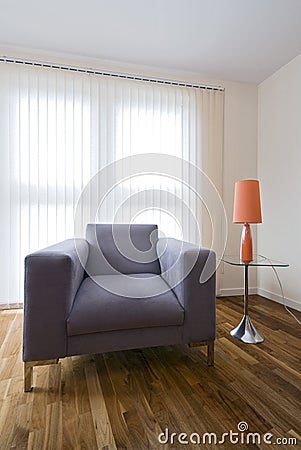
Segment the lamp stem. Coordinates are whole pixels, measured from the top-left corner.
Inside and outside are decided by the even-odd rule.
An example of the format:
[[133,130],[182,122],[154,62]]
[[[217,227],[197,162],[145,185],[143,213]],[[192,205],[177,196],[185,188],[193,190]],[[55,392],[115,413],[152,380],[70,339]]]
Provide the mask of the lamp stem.
[[244,315],[247,316],[248,314],[248,269],[249,267],[247,263],[244,267]]
[[244,223],[242,231],[241,240],[240,257],[241,261],[247,264],[251,262],[253,259],[252,238],[251,233],[251,229],[249,223]]

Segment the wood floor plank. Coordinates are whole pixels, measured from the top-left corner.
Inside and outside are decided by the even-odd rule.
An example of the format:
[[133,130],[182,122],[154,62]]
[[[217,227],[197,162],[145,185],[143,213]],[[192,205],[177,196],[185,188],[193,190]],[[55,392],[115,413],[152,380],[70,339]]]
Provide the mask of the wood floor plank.
[[[80,357],[76,356],[71,358],[72,360],[72,366],[74,382],[74,392],[75,398],[74,398],[76,409],[77,414],[81,415],[87,413],[91,413],[88,392],[85,375],[85,365],[89,363],[90,355],[85,355]],[[68,377],[66,381],[68,383]]]
[[114,437],[116,445],[118,449],[131,448],[131,444],[129,438],[130,433],[129,432],[128,427],[124,418],[124,414],[122,414],[116,391],[113,384],[103,357],[100,356],[96,358],[96,363],[97,371],[100,383],[105,400],[108,414]]
[[46,411],[45,432],[44,437],[43,450],[54,450],[61,449],[63,440],[62,437],[62,405],[61,401],[57,401],[46,405]]
[[48,376],[49,370],[48,366],[40,366],[35,368],[33,381],[35,388],[34,387],[33,403],[33,407],[31,419],[29,425],[29,431],[43,430],[45,434],[46,413],[47,402],[47,398]]
[[85,367],[85,372],[87,385],[91,411],[95,428],[95,432],[98,448],[102,448],[107,447],[110,449],[116,449],[116,445],[114,439],[105,403],[103,393],[99,381],[96,368],[94,363],[91,363]]
[[0,349],[4,349],[6,346],[3,345],[5,339],[7,339],[9,334],[10,328],[12,327],[14,320],[16,316],[17,310],[0,310]]
[[[128,377],[127,389],[129,396],[132,400],[130,410],[136,410],[139,418],[139,422],[146,436],[149,448],[153,448],[158,442],[157,438],[160,432],[162,431],[149,404],[150,398],[150,388],[149,384],[145,385],[146,381],[146,377],[144,375],[144,370],[147,364],[142,352],[139,352],[140,358],[137,358],[138,354],[137,352],[131,352],[135,357],[135,359],[129,358],[129,362],[130,364],[134,363],[133,371],[131,370],[132,375]],[[123,402],[124,408],[127,408],[127,404]],[[127,410],[123,415],[127,418],[126,414]],[[115,389],[117,389],[116,382],[115,384]]]
[[28,446],[28,450],[36,450],[43,449],[44,441],[44,430],[42,429],[38,430],[32,431],[29,432]]
[[11,448],[14,448],[20,450],[26,450],[28,445],[29,432],[28,427],[28,423],[30,419],[32,412],[32,407],[33,403],[31,402],[28,404],[24,403],[17,406],[17,410],[15,412],[15,416],[14,427],[12,431],[12,435],[13,435],[11,444]]
[[[207,441],[201,447],[189,444],[182,446],[177,439],[179,432],[200,434],[214,432],[219,436],[231,430],[237,431],[238,422],[245,421],[251,432],[272,433],[274,438],[290,437],[297,439],[297,444],[285,448],[301,449],[301,329],[282,306],[258,296],[252,296],[250,300],[250,314],[258,330],[264,334],[265,341],[257,346],[244,344],[230,336],[229,332],[241,319],[243,308],[243,297],[217,299],[217,337],[215,347],[215,367],[206,366],[206,349],[172,346],[109,353],[102,355],[85,355],[62,359],[58,365],[34,367],[34,390],[29,393],[23,393],[22,334],[22,310],[0,310],[0,449],[59,450],[164,450],[204,448],[212,449],[217,447]],[[173,443],[159,444],[158,435],[166,430],[176,433]],[[272,447],[262,443],[238,447],[243,450],[258,449],[265,450]],[[227,450],[235,447],[228,442],[221,447]]]
[[[79,428],[73,429],[73,433],[77,434],[77,438],[79,441],[79,449],[93,450],[97,449],[97,442],[95,433],[93,432],[94,428],[94,424],[92,416],[93,415],[89,412],[79,415]],[[68,450],[71,447],[64,447]]]
[[10,448],[12,442],[14,438],[13,431],[15,423],[14,421],[15,417],[12,413],[14,411],[15,413],[15,407],[14,403],[12,399],[8,398],[9,399],[4,400],[1,408],[0,423],[0,438],[1,448],[5,449]]
[[66,358],[60,361],[61,369],[61,388],[62,404],[63,424],[65,420],[68,421],[73,415],[74,410],[76,410],[76,398],[75,385],[74,374],[73,369],[72,358]]

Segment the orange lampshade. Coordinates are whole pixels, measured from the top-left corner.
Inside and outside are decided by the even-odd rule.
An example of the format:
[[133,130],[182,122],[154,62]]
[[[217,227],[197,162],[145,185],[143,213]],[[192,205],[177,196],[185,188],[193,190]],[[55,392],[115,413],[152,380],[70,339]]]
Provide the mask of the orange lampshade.
[[234,207],[233,216],[233,223],[262,223],[259,181],[257,180],[240,180],[235,183]]

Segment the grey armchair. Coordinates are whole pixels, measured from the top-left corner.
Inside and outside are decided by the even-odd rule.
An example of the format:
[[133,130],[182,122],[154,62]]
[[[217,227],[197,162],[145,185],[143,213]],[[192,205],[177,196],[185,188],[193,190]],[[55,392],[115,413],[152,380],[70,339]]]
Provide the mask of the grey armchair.
[[[207,345],[207,361],[210,366],[214,363],[215,318],[215,255],[212,251],[173,239],[158,239],[157,225],[89,224],[86,231],[86,239],[71,239],[28,255],[25,260],[25,293],[23,339],[24,389],[29,392],[32,387],[33,366],[54,363],[67,356],[178,344]],[[207,281],[200,283],[199,278],[205,264],[209,265],[211,275]]]

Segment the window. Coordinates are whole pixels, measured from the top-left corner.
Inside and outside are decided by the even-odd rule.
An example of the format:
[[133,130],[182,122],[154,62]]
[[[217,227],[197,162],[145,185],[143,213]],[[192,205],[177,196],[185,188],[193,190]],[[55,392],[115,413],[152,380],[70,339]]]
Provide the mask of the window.
[[[222,128],[222,112],[223,92],[172,86],[153,83],[71,72],[49,68],[0,63],[0,158],[2,174],[1,181],[1,246],[4,256],[0,264],[0,272],[3,276],[0,294],[0,304],[22,302],[24,256],[30,252],[73,236],[74,230],[74,213],[77,202],[84,187],[94,175],[108,164],[131,155],[148,153],[173,155],[200,166],[204,153],[204,136],[215,122],[217,127]],[[146,173],[123,179],[108,195],[95,220],[109,222],[118,217],[119,221],[150,222],[158,224],[163,233],[192,241],[196,240],[195,226],[186,214],[186,206],[197,215],[194,197],[190,189],[178,180],[165,176],[158,167],[157,173]],[[219,109],[218,120],[207,120],[214,109]],[[91,203],[99,201],[93,191],[88,199]],[[203,121],[205,103],[209,116]],[[208,144],[205,152],[211,151]]]

